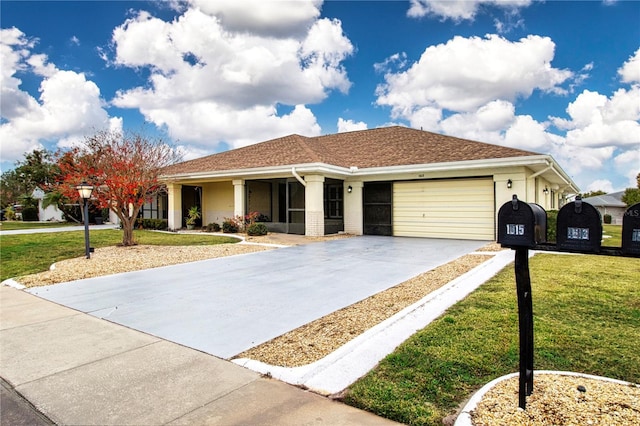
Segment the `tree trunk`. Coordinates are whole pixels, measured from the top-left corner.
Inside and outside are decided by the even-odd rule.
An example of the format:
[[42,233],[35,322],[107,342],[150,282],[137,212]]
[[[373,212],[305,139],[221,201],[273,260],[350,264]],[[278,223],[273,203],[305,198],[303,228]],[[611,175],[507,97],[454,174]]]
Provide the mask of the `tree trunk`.
[[135,244],[133,237],[133,226],[136,220],[128,218],[124,220],[121,219],[123,232],[123,236],[122,245],[125,246],[131,246]]

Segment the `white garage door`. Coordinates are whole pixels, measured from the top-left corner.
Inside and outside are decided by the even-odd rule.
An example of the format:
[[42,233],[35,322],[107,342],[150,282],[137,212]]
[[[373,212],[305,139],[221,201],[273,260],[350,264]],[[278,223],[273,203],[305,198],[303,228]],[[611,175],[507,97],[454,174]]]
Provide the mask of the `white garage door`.
[[408,236],[438,238],[489,240],[494,240],[494,193],[493,182],[491,178],[485,179],[467,179],[396,182],[393,186],[393,235],[398,236]]

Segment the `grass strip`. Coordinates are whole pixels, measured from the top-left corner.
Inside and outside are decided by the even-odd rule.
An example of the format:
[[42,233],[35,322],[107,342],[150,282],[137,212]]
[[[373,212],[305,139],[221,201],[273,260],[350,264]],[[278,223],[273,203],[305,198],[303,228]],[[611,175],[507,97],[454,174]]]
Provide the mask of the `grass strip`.
[[[518,336],[517,307],[513,266],[509,266],[464,300],[455,305],[436,321],[410,338],[369,373],[350,388],[345,397],[346,403],[409,425],[441,425],[443,418],[453,413],[476,390],[496,377],[518,371]],[[640,287],[637,280],[640,275],[640,259],[582,255],[539,254],[530,260],[534,314],[536,369],[565,370],[604,376],[639,383],[640,379]]]
[[[83,256],[85,251],[84,230],[64,232],[9,235],[0,236],[0,281],[13,277],[41,272],[48,270],[51,264],[66,259]],[[215,236],[204,234],[185,234],[163,233],[151,231],[139,230],[134,232],[138,244],[177,246],[212,245],[216,244],[235,243],[240,240],[230,237]],[[122,240],[122,230],[100,230],[90,232],[90,243],[92,247],[97,248],[119,245]]]

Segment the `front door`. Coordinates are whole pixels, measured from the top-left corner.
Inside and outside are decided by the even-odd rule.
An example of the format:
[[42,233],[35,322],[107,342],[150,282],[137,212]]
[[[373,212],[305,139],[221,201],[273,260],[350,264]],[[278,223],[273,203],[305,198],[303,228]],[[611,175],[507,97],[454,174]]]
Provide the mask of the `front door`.
[[364,235],[378,235],[389,236],[393,235],[392,222],[392,182],[373,182],[364,184],[363,193]]

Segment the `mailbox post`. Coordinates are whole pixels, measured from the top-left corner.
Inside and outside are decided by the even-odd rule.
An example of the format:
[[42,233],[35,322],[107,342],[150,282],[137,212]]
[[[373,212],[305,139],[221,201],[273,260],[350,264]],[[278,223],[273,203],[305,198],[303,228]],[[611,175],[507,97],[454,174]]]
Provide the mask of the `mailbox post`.
[[526,399],[533,391],[534,359],[534,340],[533,317],[531,284],[529,268],[529,249],[546,241],[546,213],[542,207],[533,203],[526,203],[519,200],[514,194],[512,201],[505,203],[498,212],[498,236],[497,240],[501,245],[515,250],[515,260],[514,264],[518,305],[519,327],[519,407],[526,409]]

